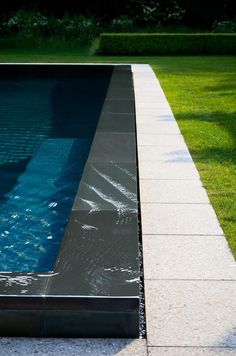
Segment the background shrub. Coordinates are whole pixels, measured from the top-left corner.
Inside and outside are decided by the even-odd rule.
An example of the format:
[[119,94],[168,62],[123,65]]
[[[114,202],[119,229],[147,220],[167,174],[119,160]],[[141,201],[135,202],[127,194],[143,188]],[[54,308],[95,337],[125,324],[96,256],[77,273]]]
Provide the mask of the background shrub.
[[113,19],[110,24],[109,29],[112,32],[134,32],[134,28],[135,28],[133,20],[127,16],[120,16],[120,17]]
[[132,16],[136,24],[143,26],[159,26],[171,24],[175,23],[179,23],[183,17],[185,10],[180,6],[176,0],[158,0],[160,1],[152,0],[130,0],[127,5],[128,11]]
[[181,24],[190,27],[204,28],[210,30],[212,25],[215,20],[226,19],[231,20],[235,15],[235,0],[144,0],[98,0],[100,1],[76,0],[0,0],[0,17],[23,8],[29,10],[33,8],[45,14],[59,18],[63,18],[65,11],[77,16],[82,15],[88,17],[94,16],[100,19],[107,25],[110,23],[111,19],[116,19],[121,16],[125,15],[134,20],[138,18],[141,22],[148,19],[148,26],[153,25],[157,26],[159,21],[166,23],[175,23],[181,19]]
[[11,15],[2,22],[1,31],[4,34],[16,34],[27,39],[37,40],[37,38],[45,36],[57,36],[64,40],[70,41],[77,39],[78,42],[82,44],[88,44],[101,32],[99,23],[95,18],[91,17],[79,16],[67,14],[60,18],[56,18],[52,16],[48,16],[34,10],[20,10]]
[[100,37],[99,53],[103,54],[116,55],[172,55],[179,54],[177,55],[216,54],[236,54],[236,34],[162,34],[102,34]]
[[2,22],[2,28],[3,32],[8,33],[20,33],[27,38],[28,38],[44,34],[47,32],[48,24],[48,18],[40,13],[36,11],[30,11],[20,10]]
[[236,20],[226,20],[222,21],[214,21],[212,28],[213,33],[214,32],[223,33],[236,33]]

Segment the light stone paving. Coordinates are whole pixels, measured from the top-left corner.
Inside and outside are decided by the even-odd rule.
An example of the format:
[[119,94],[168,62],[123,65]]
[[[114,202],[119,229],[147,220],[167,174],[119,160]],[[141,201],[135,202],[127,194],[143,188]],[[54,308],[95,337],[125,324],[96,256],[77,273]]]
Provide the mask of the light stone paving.
[[155,146],[140,146],[139,149],[139,157],[140,161],[145,162],[152,162],[163,161],[171,163],[192,162],[192,158],[190,154],[187,149],[180,148],[176,147],[169,147],[163,146],[165,147]]
[[149,349],[148,356],[231,356],[235,355],[235,348],[207,348],[185,347],[149,347]]
[[224,236],[200,236],[158,235],[144,235],[143,242],[145,279],[177,279],[222,280],[231,280],[235,278],[236,268],[235,261],[229,249]]
[[136,110],[141,209],[143,240],[144,274],[148,355],[191,356],[236,355],[236,265],[216,216],[177,124],[160,85],[151,68],[147,65],[133,65]]
[[147,122],[145,119],[137,124],[137,132],[143,134],[141,133],[152,134],[154,129],[158,134],[178,134],[178,127],[174,121],[170,122],[158,122],[154,121],[149,123],[152,125],[147,124]]
[[137,340],[129,339],[80,339],[68,338],[66,339],[60,338],[0,338],[0,356],[13,356],[17,355],[22,356],[30,356],[34,355],[47,356],[96,356],[105,355],[109,356],[113,355],[126,356],[146,356],[147,354],[146,340],[136,339]]
[[199,175],[197,170],[192,162],[182,162],[184,161],[176,162],[158,161],[154,163],[150,161],[140,161],[139,164],[140,171],[139,176],[140,179],[171,179],[169,178],[176,179],[198,179]]
[[165,134],[161,135],[151,134],[138,134],[137,139],[138,147],[145,146],[154,146],[165,147],[169,147],[173,148],[173,147],[181,149],[186,149],[186,145],[183,138],[180,134],[178,135],[169,135]]
[[140,189],[143,203],[177,203],[186,204],[190,203],[198,204],[200,203],[205,204],[209,204],[209,200],[205,190],[202,186],[201,182],[198,180],[159,180],[158,183],[155,179],[151,180],[149,179],[140,181]]
[[142,227],[143,234],[178,235],[223,235],[223,232],[216,217],[213,209],[211,205],[201,204],[171,204],[141,203]]
[[229,281],[189,280],[145,280],[145,289],[147,320],[147,337],[148,345],[153,346],[181,346],[214,347],[236,347],[236,331],[235,327],[236,299],[236,281]]

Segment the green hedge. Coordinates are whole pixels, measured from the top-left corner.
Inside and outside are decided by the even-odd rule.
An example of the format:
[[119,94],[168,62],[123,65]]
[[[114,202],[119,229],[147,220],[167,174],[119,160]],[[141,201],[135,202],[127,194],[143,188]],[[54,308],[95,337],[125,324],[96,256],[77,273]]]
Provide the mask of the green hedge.
[[102,54],[113,55],[177,55],[218,54],[236,54],[236,34],[223,34],[215,33],[193,34],[167,33],[139,34],[127,34],[121,33],[117,34],[109,33],[104,33],[100,35],[100,43],[98,51]]

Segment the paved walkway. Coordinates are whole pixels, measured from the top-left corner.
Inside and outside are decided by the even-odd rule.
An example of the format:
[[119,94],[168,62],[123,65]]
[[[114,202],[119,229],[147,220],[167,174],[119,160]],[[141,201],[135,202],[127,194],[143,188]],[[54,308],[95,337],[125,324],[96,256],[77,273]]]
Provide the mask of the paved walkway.
[[150,66],[146,65],[133,65],[136,105],[138,150],[140,175],[141,203],[144,258],[145,294],[147,327],[147,340],[127,340],[115,339],[111,340],[91,339],[39,339],[5,338],[0,339],[0,355],[83,355],[178,356],[195,356],[236,355],[236,264],[230,252],[221,228],[200,180],[199,176],[164,94]]
[[236,354],[236,264],[227,244],[221,228],[201,182],[196,168],[163,92],[150,66],[146,65],[133,65],[136,106],[138,150],[140,182],[144,261],[145,295],[147,327],[147,344],[149,355],[221,355]]

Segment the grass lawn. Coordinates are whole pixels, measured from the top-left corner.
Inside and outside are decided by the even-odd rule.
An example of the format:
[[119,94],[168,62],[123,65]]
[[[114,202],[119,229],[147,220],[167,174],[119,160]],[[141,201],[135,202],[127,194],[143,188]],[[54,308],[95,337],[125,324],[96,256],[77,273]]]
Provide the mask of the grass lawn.
[[146,63],[151,64],[161,83],[199,171],[201,178],[216,212],[234,255],[236,256],[236,58],[232,56],[167,57],[106,57],[90,55],[86,48],[81,51],[68,49],[60,50],[33,50],[7,49],[0,51],[0,62],[101,62]]
[[233,252],[236,258],[236,57],[178,57],[172,59],[168,58],[167,63],[162,58],[160,63],[156,63],[153,68],[160,80],[179,125],[187,143],[213,206]]

